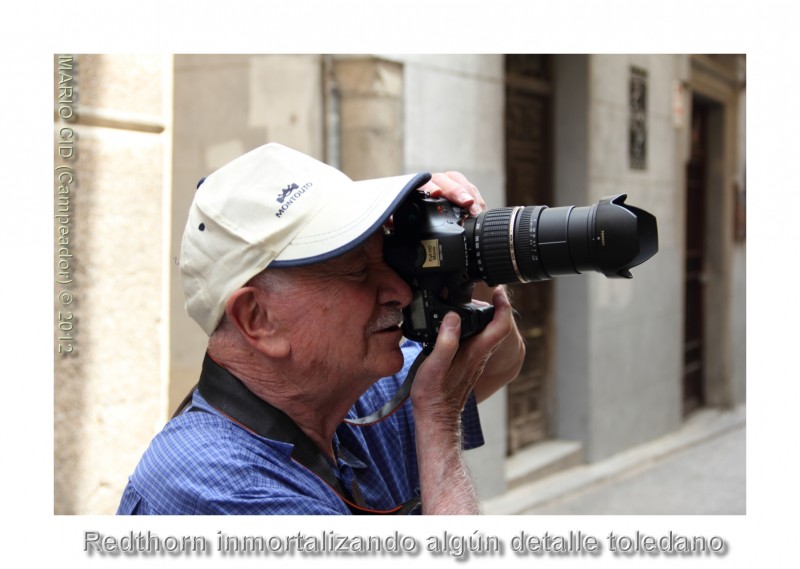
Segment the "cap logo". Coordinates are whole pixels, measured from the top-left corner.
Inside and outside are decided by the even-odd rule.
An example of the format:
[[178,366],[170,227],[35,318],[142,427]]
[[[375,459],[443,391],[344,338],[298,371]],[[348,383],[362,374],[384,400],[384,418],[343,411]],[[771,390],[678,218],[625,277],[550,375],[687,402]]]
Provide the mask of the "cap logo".
[[294,190],[298,189],[299,186],[295,183],[292,183],[286,188],[282,190],[279,194],[277,198],[277,202],[283,203],[286,197]]
[[295,183],[290,184],[279,193],[276,199],[277,202],[283,204],[275,214],[278,219],[288,210],[295,201],[305,193],[307,189],[313,186],[313,183],[309,182],[300,187]]

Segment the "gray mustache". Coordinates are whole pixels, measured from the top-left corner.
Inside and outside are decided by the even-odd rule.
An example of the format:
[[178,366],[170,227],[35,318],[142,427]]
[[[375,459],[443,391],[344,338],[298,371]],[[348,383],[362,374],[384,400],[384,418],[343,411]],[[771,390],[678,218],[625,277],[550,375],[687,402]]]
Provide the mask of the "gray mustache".
[[396,311],[392,310],[392,311],[385,312],[379,315],[376,320],[368,325],[367,330],[367,334],[371,334],[388,328],[401,325],[403,321],[402,311]]

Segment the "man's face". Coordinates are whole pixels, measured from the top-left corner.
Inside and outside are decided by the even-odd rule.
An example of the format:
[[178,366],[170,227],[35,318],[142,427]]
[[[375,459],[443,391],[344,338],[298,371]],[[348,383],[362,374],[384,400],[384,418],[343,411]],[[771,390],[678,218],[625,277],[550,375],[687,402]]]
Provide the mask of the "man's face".
[[285,302],[277,307],[278,317],[291,339],[291,359],[311,377],[324,373],[331,388],[337,383],[363,390],[376,380],[399,371],[404,363],[400,349],[402,309],[411,302],[411,289],[383,260],[383,231],[373,234],[360,248],[329,261],[301,268],[284,269],[290,286],[285,295]]

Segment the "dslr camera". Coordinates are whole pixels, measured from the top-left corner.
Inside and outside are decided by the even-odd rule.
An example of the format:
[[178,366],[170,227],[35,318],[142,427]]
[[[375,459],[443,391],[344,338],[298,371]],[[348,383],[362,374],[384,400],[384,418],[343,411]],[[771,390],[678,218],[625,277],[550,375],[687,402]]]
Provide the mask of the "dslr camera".
[[611,278],[632,278],[630,269],[644,262],[657,252],[658,244],[656,217],[644,210],[625,204],[626,193],[608,197],[591,206],[550,207],[543,205],[520,206],[490,209],[472,217],[463,209],[443,198],[432,198],[424,192],[412,192],[395,211],[393,227],[385,236],[384,259],[411,287],[414,299],[404,311],[403,333],[408,338],[428,345],[434,342],[444,315],[452,310],[461,316],[461,338],[465,339],[482,331],[493,318],[493,307],[472,303],[473,284],[482,280],[490,286],[540,281],[563,275],[573,275],[588,271],[599,272]]

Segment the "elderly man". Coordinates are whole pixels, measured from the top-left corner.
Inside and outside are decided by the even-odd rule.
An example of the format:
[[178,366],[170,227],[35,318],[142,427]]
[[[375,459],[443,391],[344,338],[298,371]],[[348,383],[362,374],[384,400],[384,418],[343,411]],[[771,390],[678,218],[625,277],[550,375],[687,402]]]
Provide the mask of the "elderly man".
[[[421,346],[401,338],[402,309],[411,302],[411,288],[383,261],[383,228],[398,205],[413,191],[422,190],[445,197],[476,214],[485,206],[476,188],[459,174],[416,175],[355,182],[333,168],[281,145],[269,144],[249,152],[209,176],[198,187],[183,237],[180,265],[188,312],[210,337],[200,379],[188,405],[154,439],[128,482],[119,507],[119,514],[473,514],[479,511],[473,485],[463,461],[462,450],[482,444],[476,404],[517,376],[525,351],[503,288],[477,287],[495,309],[493,321],[481,333],[460,343],[460,320],[454,312],[446,315],[428,358],[418,358]],[[409,400],[371,420],[362,419],[391,399],[409,374],[414,374]]]

